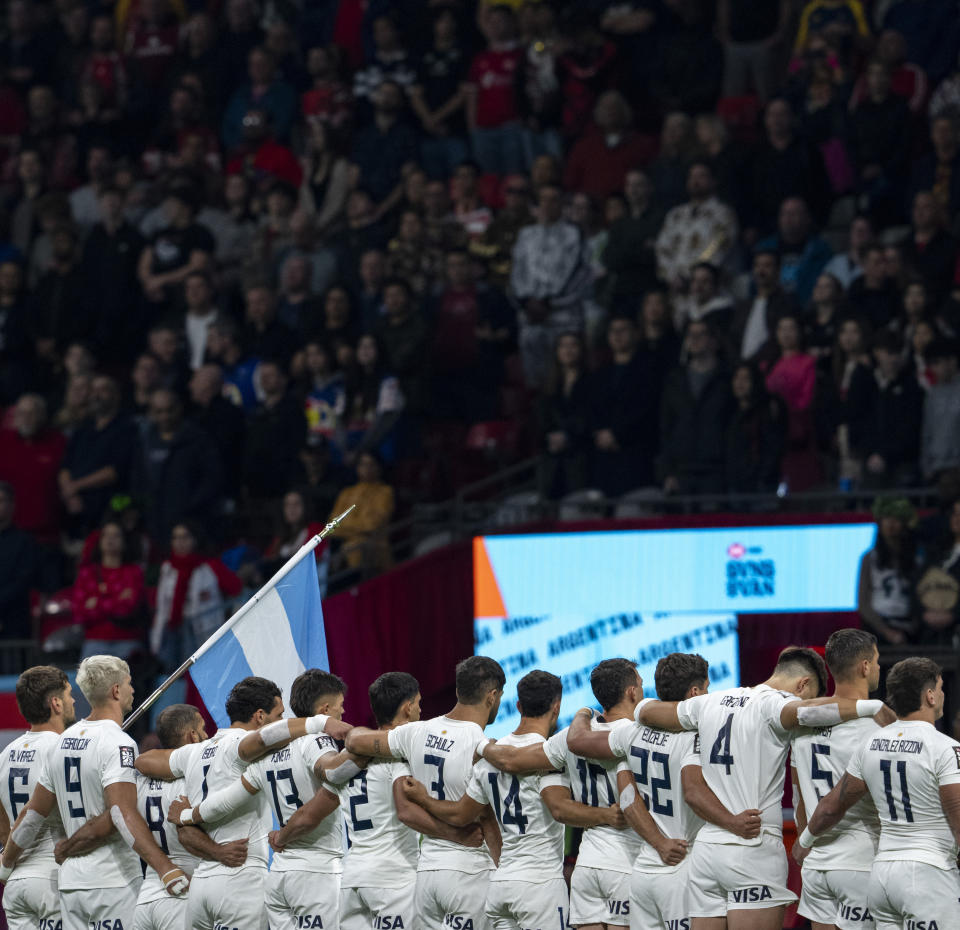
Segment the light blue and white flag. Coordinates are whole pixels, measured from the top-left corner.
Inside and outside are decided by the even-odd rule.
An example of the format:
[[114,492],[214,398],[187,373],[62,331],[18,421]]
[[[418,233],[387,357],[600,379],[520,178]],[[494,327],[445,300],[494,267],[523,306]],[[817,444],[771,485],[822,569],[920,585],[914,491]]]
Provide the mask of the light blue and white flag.
[[307,668],[329,669],[316,562],[312,550],[272,587],[261,593],[259,601],[248,608],[240,618],[209,647],[205,643],[195,655],[197,659],[190,669],[191,676],[218,727],[229,726],[224,702],[233,685],[244,677],[255,675],[274,681],[281,689],[288,706],[291,684]]

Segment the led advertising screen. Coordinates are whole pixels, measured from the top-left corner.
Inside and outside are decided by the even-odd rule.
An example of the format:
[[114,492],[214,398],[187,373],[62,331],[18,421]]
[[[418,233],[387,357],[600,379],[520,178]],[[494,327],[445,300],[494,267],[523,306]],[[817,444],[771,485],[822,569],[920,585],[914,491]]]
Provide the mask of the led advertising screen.
[[474,539],[475,652],[497,658],[508,676],[501,711],[490,735],[501,736],[517,725],[516,682],[532,669],[541,667],[561,677],[565,688],[559,726],[565,725],[580,706],[596,706],[589,684],[590,669],[604,657],[623,656],[636,660],[647,697],[654,695],[653,674],[658,659],[673,651],[700,653],[709,661],[712,689],[739,685],[737,614],[750,613],[842,611],[855,609],[858,565],[863,554],[874,544],[875,524],[814,525],[488,536]]

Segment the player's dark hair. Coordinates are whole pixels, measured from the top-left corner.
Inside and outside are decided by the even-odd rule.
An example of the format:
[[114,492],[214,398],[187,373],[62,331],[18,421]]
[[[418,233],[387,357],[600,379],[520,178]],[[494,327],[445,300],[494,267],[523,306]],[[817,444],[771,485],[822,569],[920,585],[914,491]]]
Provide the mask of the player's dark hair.
[[471,656],[461,661],[456,667],[456,692],[458,701],[466,705],[479,704],[489,690],[502,689],[505,683],[505,675],[499,663],[489,657],[481,656]]
[[236,683],[231,690],[225,702],[225,708],[230,722],[248,723],[259,709],[269,714],[274,706],[276,699],[282,697],[281,690],[273,681],[257,676],[249,676]]
[[937,681],[941,674],[941,669],[933,660],[919,657],[911,657],[896,663],[890,670],[886,679],[886,702],[900,718],[921,709],[922,704],[922,695],[926,690],[935,688]]
[[709,667],[707,661],[698,654],[671,653],[657,662],[654,680],[657,697],[662,701],[681,701],[685,699],[690,688],[696,685],[702,685],[709,678]]
[[623,699],[625,691],[629,687],[637,684],[638,678],[636,668],[636,663],[625,658],[611,658],[600,662],[591,670],[590,683],[594,695],[604,711],[608,711]]
[[527,717],[540,717],[548,713],[553,705],[562,695],[562,683],[559,677],[543,670],[533,670],[523,677],[517,685],[518,703],[522,716]]
[[877,639],[875,635],[863,629],[846,628],[833,632],[826,643],[825,652],[826,663],[835,681],[846,680],[859,662],[872,660],[877,643]]
[[196,727],[199,711],[192,705],[182,703],[172,705],[162,710],[156,721],[156,733],[163,749],[173,749],[183,745],[186,732]]
[[369,687],[368,692],[371,709],[378,724],[382,726],[389,724],[396,716],[401,705],[415,697],[420,691],[418,680],[409,673],[398,671],[381,674]]
[[827,669],[823,658],[813,649],[806,647],[788,647],[781,652],[774,670],[774,674],[788,674],[793,670],[800,668],[812,674],[817,679],[819,687],[818,696],[825,695],[827,688]]
[[68,684],[68,679],[63,670],[52,666],[35,666],[24,671],[17,680],[15,691],[17,704],[21,714],[30,725],[47,723],[51,716],[50,699],[62,695]]
[[314,668],[307,670],[295,679],[291,687],[290,696],[290,706],[296,717],[309,717],[316,713],[315,708],[320,698],[346,694],[347,688],[346,684],[339,676],[319,669]]

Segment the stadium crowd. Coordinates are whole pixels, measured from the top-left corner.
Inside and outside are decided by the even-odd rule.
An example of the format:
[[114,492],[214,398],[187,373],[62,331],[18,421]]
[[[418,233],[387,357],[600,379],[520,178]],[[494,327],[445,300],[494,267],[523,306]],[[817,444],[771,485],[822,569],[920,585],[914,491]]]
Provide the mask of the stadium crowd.
[[[466,450],[491,444],[510,457],[542,451],[541,490],[550,499],[593,487],[611,499],[648,486],[667,494],[782,492],[829,486],[883,488],[946,484],[960,464],[960,254],[960,18],[952,0],[777,0],[654,0],[500,3],[298,0],[10,0],[0,52],[0,503],[0,636],[30,636],[29,593],[73,587],[70,600],[94,652],[145,634],[160,655],[188,617],[197,631],[244,582],[253,584],[343,505],[359,505],[340,542],[339,565],[359,569],[367,542],[412,500],[447,495],[467,473]],[[273,542],[252,558],[211,558],[235,542],[246,515],[277,517]],[[944,572],[959,571],[954,538],[949,537]],[[389,548],[374,545],[374,568],[390,565]]]

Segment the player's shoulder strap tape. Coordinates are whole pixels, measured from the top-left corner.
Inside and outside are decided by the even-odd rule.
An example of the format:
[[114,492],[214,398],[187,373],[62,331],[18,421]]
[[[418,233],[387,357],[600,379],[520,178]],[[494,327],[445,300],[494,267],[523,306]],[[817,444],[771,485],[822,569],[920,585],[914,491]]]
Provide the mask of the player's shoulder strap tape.
[[22,849],[26,849],[32,845],[44,824],[45,818],[38,812],[32,809],[27,809],[19,825],[11,832],[10,839]]
[[123,813],[119,806],[115,804],[111,806],[110,811],[111,819],[118,832],[126,844],[132,849],[135,847],[135,839],[132,833],[127,826],[125,820]]
[[251,798],[251,794],[246,788],[241,780],[237,779],[224,788],[211,792],[196,808],[204,823],[212,823],[223,819],[230,814],[238,807]]

